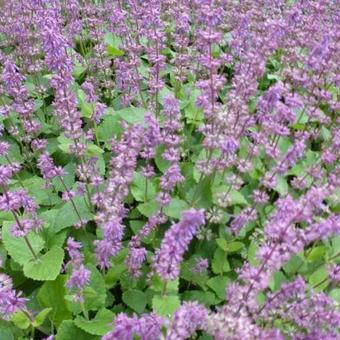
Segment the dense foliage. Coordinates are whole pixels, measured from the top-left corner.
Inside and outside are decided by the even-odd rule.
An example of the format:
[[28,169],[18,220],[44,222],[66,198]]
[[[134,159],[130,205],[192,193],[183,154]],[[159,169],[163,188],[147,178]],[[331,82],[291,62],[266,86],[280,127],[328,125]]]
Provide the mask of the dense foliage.
[[0,217],[1,233],[0,256],[0,339],[112,340],[251,339],[338,339],[340,323],[340,162],[340,72],[340,2],[335,0],[8,0],[0,4]]

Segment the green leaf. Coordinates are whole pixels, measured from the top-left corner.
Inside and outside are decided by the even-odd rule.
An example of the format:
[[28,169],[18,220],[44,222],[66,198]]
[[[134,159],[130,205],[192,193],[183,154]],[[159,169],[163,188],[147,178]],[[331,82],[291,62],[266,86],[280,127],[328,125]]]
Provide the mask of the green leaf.
[[155,295],[152,300],[152,306],[153,310],[157,315],[164,316],[171,316],[180,306],[180,300],[178,296],[176,295],[164,295],[166,296]]
[[102,276],[95,266],[91,264],[85,265],[91,272],[90,280],[89,285],[85,288],[83,293],[85,302],[84,304],[86,310],[96,310],[105,307],[106,295],[106,290],[104,278]]
[[64,297],[67,293],[66,286],[66,275],[59,275],[56,280],[52,281],[48,281],[43,284],[39,290],[37,298],[41,306],[47,308],[52,307],[52,312],[48,316],[51,321],[57,326],[59,326],[63,320],[71,319],[72,315],[71,312],[68,310],[66,301]]
[[[296,110],[296,122],[291,126],[294,128],[299,130],[303,130],[304,126],[305,128],[305,123],[307,123],[309,117],[307,113],[303,111],[305,110],[303,109],[300,109]],[[282,137],[281,138],[282,140]]]
[[64,153],[70,154],[71,152],[70,147],[72,143],[72,140],[62,135],[57,138],[57,139],[59,143],[58,148]]
[[327,250],[327,247],[323,246],[317,246],[312,249],[307,258],[309,262],[310,261],[316,261],[322,259],[323,259],[324,256]]
[[79,315],[74,321],[75,325],[84,331],[90,334],[95,335],[101,336],[106,334],[107,333],[111,330],[112,330],[112,326],[111,324],[113,320],[114,316],[114,313],[106,309],[100,309],[93,320],[87,320]]
[[119,280],[122,274],[127,271],[127,268],[125,264],[123,263],[121,264],[117,264],[110,268],[105,276],[105,282],[106,286],[108,289],[113,287]]
[[64,252],[62,248],[58,247],[54,247],[36,260],[34,259],[30,261],[25,263],[23,270],[26,277],[36,280],[41,281],[47,281],[56,279],[60,272],[64,257]]
[[20,310],[18,311],[12,315],[11,320],[18,328],[23,329],[27,329],[30,325],[30,321],[28,317],[23,311]]
[[[4,266],[7,259],[7,252],[3,244],[0,243],[0,263],[4,265],[2,266]],[[18,269],[21,270],[21,269],[22,268]]]
[[335,288],[337,289],[332,289],[334,290],[330,291],[329,296],[339,303],[340,303],[340,288]]
[[102,142],[107,142],[115,135],[116,135],[121,132],[122,129],[120,123],[120,116],[112,113],[110,112],[112,114],[108,114],[104,115],[103,119],[99,126],[97,128],[97,133],[98,139]]
[[288,192],[288,184],[286,179],[282,176],[276,176],[277,178],[277,184],[274,189],[280,194],[282,195],[286,195]]
[[256,300],[259,305],[263,305],[266,300],[266,295],[262,292],[261,292],[257,294],[256,299]]
[[184,115],[189,123],[198,123],[202,122],[204,118],[203,111],[202,109],[197,107],[196,104],[197,97],[200,95],[200,90],[199,90],[195,88],[191,88],[190,91],[190,97],[186,96],[181,102],[180,106],[183,111],[184,109]]
[[294,255],[293,255],[291,259],[283,266],[284,271],[288,274],[291,275],[291,274],[295,274],[303,264],[304,263],[300,256]]
[[[182,296],[183,300],[196,301],[197,301],[202,304],[209,308],[211,306],[216,304],[220,302],[220,299],[217,299],[216,295],[214,293],[207,291],[206,292],[199,290],[190,290],[192,291],[188,291],[184,292]],[[222,299],[225,300],[225,298]]]
[[227,241],[223,238],[217,238],[216,241],[217,245],[224,251],[227,251],[228,249],[228,245]]
[[[315,291],[317,292],[321,292],[323,290],[327,287],[329,283],[328,280],[326,280],[328,277],[328,272],[325,265],[324,265],[311,274],[309,278],[309,285],[310,283],[311,287],[315,287]],[[319,283],[324,282],[321,284]]]
[[124,55],[124,51],[121,50],[113,46],[109,45],[108,47],[107,45],[107,52],[110,57],[113,57],[120,56]]
[[203,289],[206,289],[205,284],[206,282],[209,278],[207,271],[201,272],[203,273],[198,273],[193,270],[197,262],[197,257],[193,256],[188,261],[184,261],[181,266],[181,272],[180,277],[185,280],[199,286]]
[[[152,290],[156,291],[157,292],[161,292],[165,289],[164,288],[165,281],[161,279],[158,275],[154,275],[151,280],[152,284],[151,286]],[[166,287],[165,292],[170,295],[173,295],[178,293],[179,279],[175,279],[177,280],[170,280],[166,281]]]
[[235,190],[231,190],[229,194],[231,199],[231,203],[234,205],[247,205],[248,203],[247,201],[241,192]]
[[81,89],[79,88],[77,91],[78,102],[80,109],[81,113],[81,117],[90,118],[93,114],[95,106],[95,105],[86,101],[86,96],[85,92]]
[[321,126],[321,130],[320,130],[322,138],[325,140],[329,140],[331,137],[332,136],[330,130],[325,127],[326,126]]
[[39,205],[53,205],[57,204],[61,202],[61,200],[57,194],[53,193],[51,189],[46,189],[44,186],[45,182],[42,178],[35,176],[23,181],[23,184],[25,188],[28,192],[34,199]]
[[256,258],[256,254],[257,252],[258,246],[256,242],[252,241],[249,246],[247,256],[247,258],[249,262],[252,266],[256,266],[259,265],[260,261]]
[[153,200],[148,202],[139,204],[137,207],[138,211],[143,215],[147,217],[151,217],[154,214],[159,210],[159,206],[157,202]]
[[[34,258],[29,249],[24,239],[22,238],[15,237],[10,233],[10,229],[14,222],[10,222],[4,221],[2,229],[2,240],[4,244],[5,248],[12,259],[21,265],[23,265]],[[41,236],[33,232],[30,232],[27,237],[32,247],[36,254],[37,254],[42,250],[44,246],[44,242]]]
[[[86,146],[86,155],[90,157],[100,155],[104,153],[104,150],[103,150],[98,146],[93,143],[88,143]],[[62,152],[67,153],[71,153],[70,147],[72,143],[71,139],[60,139],[60,136],[58,139],[59,139],[62,141],[58,146],[58,147]]]
[[85,222],[92,219],[93,217],[92,213],[91,213],[86,204],[83,197],[76,196],[72,199],[78,211],[76,212],[71,201],[67,202],[60,208],[59,212],[56,217],[54,227],[55,231],[57,232],[67,227],[69,227],[79,222],[79,218],[77,213],[78,212],[83,222]]
[[173,90],[167,86],[164,86],[159,92],[159,103],[163,105],[164,105],[164,101],[167,96],[172,95],[173,95]]
[[[209,209],[211,206],[213,202],[212,189],[213,189],[212,184],[213,177],[209,176],[209,177],[204,178],[196,185],[191,187],[191,190],[188,190],[188,193],[186,197],[187,201],[191,202],[194,200],[195,205],[200,208]],[[194,173],[195,175],[195,171],[194,169]]]
[[184,110],[184,114],[189,124],[196,123],[201,123],[204,119],[204,117],[203,110],[197,107],[194,103],[190,103]]
[[80,63],[75,60],[74,61],[75,65],[73,71],[73,76],[76,78],[80,78],[82,74],[86,71],[86,68],[80,64]]
[[222,250],[218,248],[217,248],[214,254],[214,256],[212,262],[212,269],[215,274],[223,274],[221,273],[226,272],[230,271],[230,267],[229,263],[227,259],[226,253]]
[[73,340],[77,339],[86,340],[94,340],[99,338],[83,331],[82,329],[78,328],[72,320],[64,320],[58,329],[58,332],[56,336],[56,340]]
[[269,282],[269,287],[272,291],[276,291],[281,287],[282,283],[284,283],[288,281],[285,275],[280,271],[275,273],[274,273]]
[[281,77],[279,75],[275,74],[267,74],[267,78],[270,80],[281,80]]
[[67,236],[67,231],[63,230],[55,234],[55,230],[49,225],[48,225],[42,229],[41,233],[44,238],[46,243],[46,247],[50,249],[55,246],[63,247],[65,240]]
[[[10,138],[6,138],[2,137],[0,140],[8,142],[10,145],[10,147],[7,154],[8,159],[12,162],[14,161],[22,164],[23,158],[21,154],[20,149],[17,143],[14,139]],[[0,164],[8,164],[8,160],[3,156],[0,156]]]
[[166,216],[178,219],[182,216],[183,211],[189,209],[189,205],[184,201],[180,199],[176,198],[173,198],[170,204],[163,209]]
[[34,322],[32,323],[34,327],[39,327],[45,320],[48,315],[52,310],[52,308],[46,308],[39,312],[39,313],[35,318]]
[[0,339],[3,340],[15,340],[15,339],[12,332],[10,328],[9,327],[7,328],[0,328]]
[[104,153],[104,150],[99,147],[96,145],[92,143],[93,144],[88,144],[87,147],[87,155],[91,157],[96,156],[98,156]]
[[205,333],[204,333],[197,339],[200,340],[213,340],[213,337]]
[[131,192],[134,198],[138,201],[139,201],[143,202],[152,200],[156,195],[157,193],[156,187],[153,180],[147,179],[139,173],[135,172],[133,181],[131,185]]
[[244,248],[245,247],[244,243],[237,241],[232,242],[228,243],[227,250],[229,252],[237,252]]
[[289,148],[292,144],[291,139],[288,137],[281,137],[278,144],[280,150],[283,154],[287,152]]
[[104,154],[100,155],[97,155],[96,158],[97,158],[96,165],[95,165],[98,170],[100,175],[103,176],[105,175],[106,171],[106,166],[104,156]]
[[166,160],[162,157],[163,152],[165,151],[165,146],[163,145],[161,145],[157,147],[156,152],[155,162],[159,170],[164,173],[169,167],[170,166],[170,162]]
[[4,222],[5,221],[11,221],[13,220],[13,216],[11,212],[7,211],[0,211],[0,223]]
[[340,236],[336,236],[331,239],[332,246],[332,250],[334,254],[335,254],[340,251]]
[[[74,183],[75,179],[75,164],[71,162],[70,162],[63,168],[67,175],[63,176],[63,180],[67,188],[70,189]],[[64,192],[66,190],[65,189],[61,182],[59,177],[52,179],[52,183],[57,192],[58,191]]]
[[115,57],[124,55],[124,51],[120,50],[119,47],[121,43],[122,42],[120,37],[114,35],[110,32],[108,32],[105,36],[105,42],[108,46],[107,47],[107,52],[109,57]]
[[140,230],[142,229],[145,224],[145,221],[141,220],[131,220],[129,223],[130,227],[135,234]]
[[95,107],[92,103],[82,102],[79,104],[80,108],[80,116],[86,118],[91,118],[93,114]]
[[123,293],[122,298],[123,302],[128,306],[135,311],[140,314],[144,311],[146,304],[146,298],[145,294],[141,291],[133,289],[130,289]]
[[226,295],[226,287],[227,283],[231,280],[228,277],[224,276],[217,276],[213,277],[207,281],[207,285],[214,291],[219,298],[224,299],[225,299]]
[[117,111],[116,110],[116,114],[122,118],[122,119],[131,124],[140,124],[144,125],[144,115],[146,111],[145,109],[138,107],[128,107],[121,110]]

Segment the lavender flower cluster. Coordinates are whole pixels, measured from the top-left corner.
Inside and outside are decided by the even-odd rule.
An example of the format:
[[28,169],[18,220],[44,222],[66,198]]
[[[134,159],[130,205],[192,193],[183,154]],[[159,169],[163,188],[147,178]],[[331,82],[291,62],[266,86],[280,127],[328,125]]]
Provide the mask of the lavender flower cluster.
[[27,339],[70,340],[74,338],[113,340],[250,339],[279,339],[311,340],[340,338],[340,100],[340,4],[338,0],[177,0],[24,0],[0,1],[0,339]]

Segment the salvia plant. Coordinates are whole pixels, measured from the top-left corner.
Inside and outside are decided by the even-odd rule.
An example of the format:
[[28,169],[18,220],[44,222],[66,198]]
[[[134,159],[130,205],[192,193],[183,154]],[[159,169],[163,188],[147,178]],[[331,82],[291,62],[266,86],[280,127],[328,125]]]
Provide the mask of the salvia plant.
[[28,339],[63,340],[156,340],[207,339],[228,340],[340,339],[340,39],[340,1],[333,0],[4,0],[0,5],[0,340]]

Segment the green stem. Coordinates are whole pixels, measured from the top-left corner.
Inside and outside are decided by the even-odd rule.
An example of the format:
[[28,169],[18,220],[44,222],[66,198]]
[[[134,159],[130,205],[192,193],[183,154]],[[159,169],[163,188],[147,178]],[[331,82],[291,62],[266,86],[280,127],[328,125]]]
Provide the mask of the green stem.
[[144,199],[145,203],[147,200],[148,186],[148,180],[146,176],[145,178],[145,186]]
[[28,236],[24,236],[25,243],[26,243],[32,254],[35,260],[38,260],[38,258],[31,244],[30,243],[30,242],[27,237]]
[[[33,256],[35,260],[38,260],[38,258],[27,236],[22,237],[24,238],[25,242]],[[16,222],[20,228],[21,229],[25,229],[22,226],[20,221],[15,211],[12,210],[12,213],[16,221]]]
[[[21,180],[18,174],[16,173],[15,172],[15,176],[17,179],[22,188],[25,188],[24,185]],[[13,164],[10,159],[6,154],[5,157],[5,158],[10,165],[13,166]]]
[[[20,309],[27,317],[30,320],[31,324],[34,322],[34,318],[33,317],[28,311],[24,309]],[[42,333],[46,335],[49,335],[50,334],[47,330],[40,326],[36,326],[38,327],[34,327],[37,329]],[[33,329],[34,329],[33,325],[32,324]]]
[[82,300],[81,305],[82,310],[84,317],[87,319],[85,320],[89,320],[89,316],[88,312],[85,308],[85,305],[83,301]]
[[[27,237],[28,236],[24,236],[25,243],[26,243],[35,260],[38,260],[38,258],[30,242]],[[16,222],[19,227],[19,228],[23,230],[25,228],[23,228],[15,210],[11,210],[12,215],[13,215]],[[6,185],[2,185],[2,188],[5,196],[8,201],[10,200],[8,194],[7,190],[5,186]]]
[[200,184],[203,179],[203,175],[204,176],[202,172],[199,179],[199,180],[195,189],[195,191],[193,195],[193,197],[190,203],[190,206],[193,206],[196,200],[196,196],[197,196]]
[[[83,223],[82,219],[74,202],[72,198],[70,198],[70,201],[73,208],[78,217],[81,224],[83,226],[84,223]],[[67,193],[69,194],[69,192],[68,188],[67,188],[65,183],[62,178],[63,177],[59,177],[60,181],[62,184]]]
[[[199,180],[195,189],[195,191],[193,195],[193,197],[191,201],[191,204],[189,205],[193,206],[196,200],[196,197],[198,193],[200,185],[203,179],[204,175],[205,174],[201,173]],[[211,159],[211,158],[213,154],[213,150],[210,150],[206,160],[207,164],[208,164]]]
[[166,281],[164,281],[163,288],[162,289],[161,296],[164,297],[166,293],[167,285],[168,282]]

